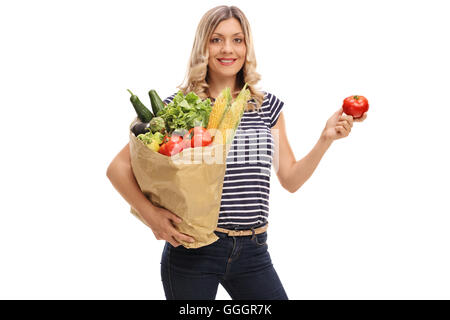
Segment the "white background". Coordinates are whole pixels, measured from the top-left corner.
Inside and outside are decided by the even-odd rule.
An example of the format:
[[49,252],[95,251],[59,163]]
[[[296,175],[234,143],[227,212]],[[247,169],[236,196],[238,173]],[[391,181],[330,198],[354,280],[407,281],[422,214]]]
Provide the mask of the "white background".
[[[294,195],[284,190],[273,172],[270,211],[269,250],[275,267],[291,299],[450,299],[450,232],[448,127],[450,78],[449,11],[444,1],[246,1],[237,4],[246,14],[253,30],[261,89],[269,90],[284,101],[289,141],[297,159],[304,157],[314,146],[326,121],[341,105],[347,95],[364,94],[370,101],[369,115],[365,123],[355,124],[349,137],[335,142],[325,155],[312,177]],[[219,4],[236,4],[228,1],[3,1],[0,6],[1,51],[0,68],[1,115],[0,132],[2,151],[0,171],[0,299],[164,299],[159,268],[163,242],[155,239],[151,231],[129,213],[129,206],[114,189],[106,177],[106,167],[128,140],[127,127],[135,115],[126,88],[132,89],[149,106],[147,91],[155,88],[162,98],[172,94],[183,80],[198,21],[207,10]],[[220,287],[216,298],[230,299],[225,290]]]

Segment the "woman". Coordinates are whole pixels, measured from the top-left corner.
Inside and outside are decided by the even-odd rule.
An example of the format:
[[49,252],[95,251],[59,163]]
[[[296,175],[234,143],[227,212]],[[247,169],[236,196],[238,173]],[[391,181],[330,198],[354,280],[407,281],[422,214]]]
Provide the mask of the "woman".
[[[274,167],[281,185],[290,192],[295,192],[311,176],[325,152],[334,140],[348,136],[355,121],[364,121],[366,114],[358,120],[343,114],[340,108],[326,123],[319,140],[308,155],[297,162],[289,145],[282,108],[284,103],[271,93],[258,91],[255,86],[261,77],[255,71],[256,63],[249,23],[243,13],[234,6],[219,6],[208,11],[203,17],[198,26],[185,82],[179,88],[185,93],[193,91],[202,98],[210,98],[214,100],[225,87],[231,87],[234,98],[247,82],[252,98],[237,130],[228,155],[218,226],[216,234],[220,239],[210,245],[196,249],[185,249],[178,241],[194,241],[191,237],[177,231],[173,225],[181,222],[180,218],[170,211],[154,206],[141,192],[131,169],[128,144],[123,148],[108,167],[107,176],[120,194],[145,219],[157,239],[166,241],[161,262],[161,274],[167,299],[214,299],[220,282],[233,299],[288,299],[283,286],[272,264],[267,248],[268,205],[270,182],[270,171],[272,163],[279,163]],[[173,99],[173,95],[163,102],[168,103]],[[273,134],[279,138],[273,140]]]

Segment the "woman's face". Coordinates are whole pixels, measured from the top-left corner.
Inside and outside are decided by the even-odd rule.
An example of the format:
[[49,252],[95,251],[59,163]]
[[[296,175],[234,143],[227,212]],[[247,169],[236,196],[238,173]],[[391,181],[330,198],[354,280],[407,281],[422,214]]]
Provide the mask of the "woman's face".
[[244,65],[246,58],[246,45],[243,31],[239,21],[234,18],[230,18],[219,23],[210,38],[208,46],[209,50],[209,58],[208,62],[209,72],[217,76],[226,77],[236,76],[236,75]]

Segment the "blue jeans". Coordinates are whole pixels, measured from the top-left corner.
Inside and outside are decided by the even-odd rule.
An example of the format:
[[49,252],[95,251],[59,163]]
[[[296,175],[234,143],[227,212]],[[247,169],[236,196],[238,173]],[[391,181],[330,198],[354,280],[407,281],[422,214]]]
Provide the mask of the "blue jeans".
[[217,241],[207,246],[196,249],[187,249],[182,246],[174,247],[166,242],[162,255],[161,266],[161,275],[166,298],[170,300],[181,300],[185,299],[196,300],[211,300],[215,299],[219,283],[224,287],[233,300],[254,300],[287,300],[288,298],[281,282],[272,264],[267,245],[267,232],[251,236],[232,236],[216,231],[215,234],[219,237]]

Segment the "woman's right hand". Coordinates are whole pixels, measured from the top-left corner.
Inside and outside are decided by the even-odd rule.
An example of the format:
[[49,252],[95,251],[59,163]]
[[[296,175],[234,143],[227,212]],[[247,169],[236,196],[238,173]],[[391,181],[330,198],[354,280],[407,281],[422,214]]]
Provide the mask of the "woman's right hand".
[[144,215],[144,218],[148,223],[157,240],[165,240],[170,243],[173,247],[177,247],[182,244],[179,242],[182,241],[192,243],[196,241],[193,238],[180,232],[176,229],[174,225],[182,222],[182,219],[177,216],[169,210],[159,207],[154,206],[150,215]]

